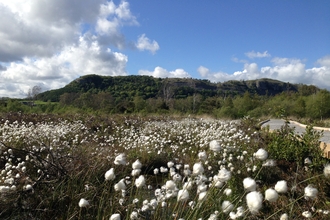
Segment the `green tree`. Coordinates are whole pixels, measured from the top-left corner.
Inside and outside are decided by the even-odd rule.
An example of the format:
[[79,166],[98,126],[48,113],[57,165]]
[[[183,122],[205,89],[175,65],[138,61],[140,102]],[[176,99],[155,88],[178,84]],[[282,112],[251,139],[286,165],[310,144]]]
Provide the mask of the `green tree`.
[[303,118],[306,114],[306,102],[304,98],[304,97],[299,96],[297,100],[295,101],[294,106],[292,111],[294,116],[298,117],[299,118]]
[[309,96],[307,101],[306,106],[307,115],[313,119],[317,119],[322,120],[325,118],[330,117],[330,95],[329,91],[325,90],[320,90],[314,95]]

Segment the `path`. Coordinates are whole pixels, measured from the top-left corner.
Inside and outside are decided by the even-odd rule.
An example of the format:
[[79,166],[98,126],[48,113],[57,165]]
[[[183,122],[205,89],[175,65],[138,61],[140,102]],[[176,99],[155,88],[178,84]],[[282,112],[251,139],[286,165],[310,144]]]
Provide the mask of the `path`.
[[[262,127],[270,125],[269,126],[269,127],[271,130],[280,129],[283,124],[284,126],[285,120],[279,119],[270,119],[270,120],[262,125]],[[330,143],[330,129],[328,128],[313,127],[315,128],[313,129],[320,130],[324,130],[323,133],[323,137],[320,138],[320,141],[327,143]],[[301,134],[305,132],[305,126],[307,125],[300,124],[296,122],[291,121],[289,125],[292,127],[295,127],[295,131],[299,134]]]

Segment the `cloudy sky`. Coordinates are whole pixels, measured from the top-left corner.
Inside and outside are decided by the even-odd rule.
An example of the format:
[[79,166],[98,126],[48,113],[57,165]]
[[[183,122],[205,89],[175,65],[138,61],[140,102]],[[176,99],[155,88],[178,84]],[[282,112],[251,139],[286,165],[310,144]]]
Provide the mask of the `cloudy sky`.
[[95,74],[112,76],[121,75],[151,75],[157,77],[188,77],[206,79],[216,82],[245,79],[272,78],[287,82],[311,84],[330,90],[330,1],[326,0],[311,1],[307,0],[284,0],[270,1],[248,0],[170,1],[161,1],[141,0],[137,1],[75,0],[0,0],[0,97],[25,97],[29,89],[36,85],[42,86],[43,91],[62,87],[82,75]]

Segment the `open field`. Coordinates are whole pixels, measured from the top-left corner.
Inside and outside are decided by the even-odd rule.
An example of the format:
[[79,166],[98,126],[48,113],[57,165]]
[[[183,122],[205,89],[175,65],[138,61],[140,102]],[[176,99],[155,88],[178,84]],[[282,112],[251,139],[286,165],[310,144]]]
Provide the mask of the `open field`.
[[[269,133],[257,127],[258,121],[246,118],[241,121],[226,121],[211,119],[156,117],[119,116],[110,118],[81,115],[74,115],[64,118],[53,115],[33,115],[9,114],[3,116],[0,126],[0,215],[1,219],[238,219],[315,219],[328,219],[330,208],[329,182],[330,168],[319,150],[317,133],[311,132],[302,137],[300,142],[285,135],[289,132]],[[297,146],[304,151],[294,152],[292,161],[290,148]]]

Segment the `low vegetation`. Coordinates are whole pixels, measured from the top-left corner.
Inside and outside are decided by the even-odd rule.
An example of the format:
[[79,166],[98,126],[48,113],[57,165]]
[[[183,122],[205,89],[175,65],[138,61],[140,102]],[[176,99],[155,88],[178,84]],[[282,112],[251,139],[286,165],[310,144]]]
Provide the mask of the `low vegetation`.
[[260,128],[258,120],[246,117],[239,121],[228,121],[187,117],[172,117],[166,116],[142,117],[129,115],[101,116],[82,114],[74,114],[68,115],[8,113],[2,115],[0,126],[0,219],[7,219],[305,219],[330,219],[330,167],[327,160],[321,156],[318,140],[320,133],[308,127],[305,134],[298,136],[289,128],[284,125],[280,131],[271,132]]

